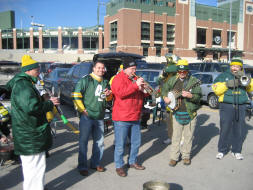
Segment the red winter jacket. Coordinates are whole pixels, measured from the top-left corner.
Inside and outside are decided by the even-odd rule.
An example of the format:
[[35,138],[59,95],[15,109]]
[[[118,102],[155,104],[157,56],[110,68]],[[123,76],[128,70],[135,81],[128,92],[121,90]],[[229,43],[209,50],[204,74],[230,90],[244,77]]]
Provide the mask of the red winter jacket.
[[114,96],[114,101],[112,113],[112,120],[117,121],[135,121],[140,120],[140,117],[143,104],[143,100],[145,96],[148,96],[141,91],[140,91],[136,83],[133,83],[124,72],[125,71],[121,71],[121,72],[117,74],[113,80],[111,87],[112,92]]

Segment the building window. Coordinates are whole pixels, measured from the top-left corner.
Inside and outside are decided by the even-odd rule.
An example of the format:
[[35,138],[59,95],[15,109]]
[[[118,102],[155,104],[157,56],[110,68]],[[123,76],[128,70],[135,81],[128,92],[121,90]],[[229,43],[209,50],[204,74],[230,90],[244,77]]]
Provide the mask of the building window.
[[114,22],[110,24],[111,26],[111,36],[110,41],[117,41],[117,21]]
[[161,24],[155,23],[154,30],[154,40],[157,41],[162,41],[163,40],[162,36],[163,38],[163,25]]
[[142,43],[141,45],[143,48],[143,56],[148,56],[148,49],[150,45],[151,44],[146,43]]
[[141,40],[150,40],[150,23],[145,22],[141,22]]
[[156,48],[156,56],[161,56],[161,51],[162,45],[160,44],[156,44],[154,45]]
[[197,28],[197,44],[206,44],[206,29],[201,28]]
[[39,37],[35,36],[33,38],[33,44],[35,49],[38,49],[39,47]]
[[115,44],[111,44],[109,48],[111,52],[116,52],[117,44],[116,42]]
[[[235,32],[232,32],[231,30],[231,47],[235,47]],[[227,46],[229,46],[229,31],[227,31]]]
[[173,25],[167,25],[167,42],[174,42],[175,30],[175,26]]
[[62,38],[62,46],[64,50],[65,48],[68,49],[72,48],[73,49],[77,49],[78,47],[78,37],[64,36]]
[[29,49],[30,44],[29,43],[29,39],[30,41],[29,37],[18,37],[17,40],[17,49]]
[[221,30],[213,30],[213,41],[212,45],[221,45]]
[[167,45],[168,51],[168,53],[173,53],[174,47],[174,45]]
[[150,4],[151,2],[151,0],[141,0],[141,3],[144,4]]

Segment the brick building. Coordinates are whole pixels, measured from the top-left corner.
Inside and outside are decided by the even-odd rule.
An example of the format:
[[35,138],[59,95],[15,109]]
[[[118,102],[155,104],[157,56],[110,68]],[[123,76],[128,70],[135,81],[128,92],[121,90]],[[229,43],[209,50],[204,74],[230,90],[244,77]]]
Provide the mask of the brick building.
[[[146,56],[162,56],[169,52],[173,53],[181,57],[194,57],[199,59],[228,60],[229,47],[231,47],[231,57],[236,56],[242,56],[244,59],[253,60],[253,0],[232,0],[231,19],[231,33],[230,30],[230,0],[218,0],[218,7],[197,4],[194,0],[111,0],[107,5],[107,14],[104,20],[104,45],[103,52],[116,51],[120,51],[136,53]],[[228,40],[231,34],[231,45]]]

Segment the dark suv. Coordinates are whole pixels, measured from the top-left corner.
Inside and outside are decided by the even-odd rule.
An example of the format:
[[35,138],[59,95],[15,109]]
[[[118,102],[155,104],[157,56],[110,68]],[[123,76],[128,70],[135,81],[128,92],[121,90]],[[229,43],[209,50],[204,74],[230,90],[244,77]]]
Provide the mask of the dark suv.
[[125,57],[132,57],[137,60],[139,60],[143,58],[144,57],[136,54],[135,54],[119,52],[115,52],[113,53],[103,53],[94,55],[93,60],[93,62],[83,62],[79,64],[74,65],[69,71],[66,75],[66,79],[61,82],[59,90],[60,89],[59,93],[61,101],[72,104],[71,92],[72,93],[73,92],[76,85],[79,80],[80,79],[84,76],[92,72],[92,69],[93,63],[99,60],[103,61],[105,63],[106,71],[104,78],[108,80],[109,81],[111,77],[115,75],[118,71],[118,69],[122,63],[122,58]]

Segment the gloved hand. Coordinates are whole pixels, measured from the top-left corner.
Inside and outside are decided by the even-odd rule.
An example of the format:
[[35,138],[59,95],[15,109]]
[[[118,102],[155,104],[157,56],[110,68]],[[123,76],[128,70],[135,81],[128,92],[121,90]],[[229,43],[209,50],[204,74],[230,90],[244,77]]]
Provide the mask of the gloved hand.
[[238,87],[239,85],[239,80],[237,79],[233,80],[232,78],[232,80],[228,80],[226,83],[227,87],[230,88]]
[[246,74],[242,71],[237,71],[239,72],[234,73],[235,77],[239,79]]

